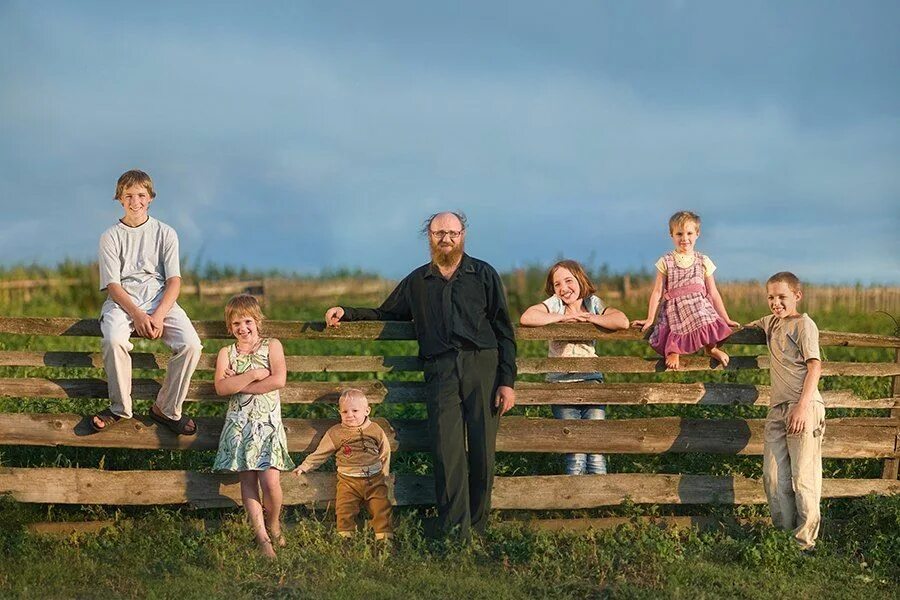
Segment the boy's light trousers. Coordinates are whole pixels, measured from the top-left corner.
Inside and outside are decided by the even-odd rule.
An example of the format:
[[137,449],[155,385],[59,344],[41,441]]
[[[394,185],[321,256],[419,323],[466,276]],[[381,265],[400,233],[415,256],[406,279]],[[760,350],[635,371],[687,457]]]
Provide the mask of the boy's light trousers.
[[813,401],[808,409],[805,428],[801,434],[787,434],[787,414],[795,404],[786,402],[770,408],[767,415],[764,430],[763,481],[774,525],[794,532],[794,537],[803,548],[814,547],[820,524],[820,506],[822,483],[822,468],[821,449],[825,426],[825,408],[821,402]]
[[[199,361],[202,347],[201,342],[190,320],[184,310],[175,303],[165,317],[162,339],[175,353],[168,362],[165,379],[155,401],[163,415],[174,420],[180,419],[182,406],[188,392],[191,377]],[[127,418],[132,418],[132,361],[129,353],[133,348],[130,338],[133,331],[133,321],[125,311],[111,300],[104,304],[100,322],[102,337],[102,354],[108,381],[111,410],[116,415]]]

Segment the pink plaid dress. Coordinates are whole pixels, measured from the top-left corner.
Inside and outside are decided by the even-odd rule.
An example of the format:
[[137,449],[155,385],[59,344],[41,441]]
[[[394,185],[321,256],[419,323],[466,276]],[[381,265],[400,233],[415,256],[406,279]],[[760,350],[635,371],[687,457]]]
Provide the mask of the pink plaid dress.
[[730,328],[716,311],[708,297],[708,291],[705,284],[705,274],[703,256],[696,251],[693,264],[685,268],[680,267],[675,263],[674,252],[669,252],[663,258],[667,269],[663,300],[660,308],[658,321],[649,339],[650,346],[663,356],[671,353],[682,354],[690,354],[706,346],[720,342],[732,333]]

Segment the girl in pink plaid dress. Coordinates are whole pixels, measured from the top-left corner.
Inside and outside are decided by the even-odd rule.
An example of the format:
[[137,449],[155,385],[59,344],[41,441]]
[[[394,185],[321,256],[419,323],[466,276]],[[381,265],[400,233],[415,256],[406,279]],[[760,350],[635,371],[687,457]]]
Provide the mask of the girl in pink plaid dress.
[[658,313],[658,320],[649,340],[651,347],[664,357],[667,368],[677,370],[680,365],[679,356],[705,348],[711,357],[726,367],[730,358],[719,346],[732,332],[730,327],[740,327],[739,323],[730,319],[715,284],[713,273],[716,267],[709,258],[694,250],[695,243],[700,234],[700,216],[688,211],[680,211],[669,219],[669,228],[675,250],[663,256],[656,262],[657,275],[649,303],[647,319],[633,321],[632,326],[646,331],[653,325]]

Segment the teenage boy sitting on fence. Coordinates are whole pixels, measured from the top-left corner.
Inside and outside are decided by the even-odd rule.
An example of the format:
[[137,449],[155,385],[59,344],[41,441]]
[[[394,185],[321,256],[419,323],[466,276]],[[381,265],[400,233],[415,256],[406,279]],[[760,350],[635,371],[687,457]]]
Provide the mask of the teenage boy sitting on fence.
[[95,431],[105,431],[122,420],[132,418],[131,375],[132,367],[130,353],[133,347],[129,339],[133,331],[146,339],[162,339],[175,353],[168,363],[166,377],[150,413],[151,418],[179,434],[194,435],[198,429],[192,419],[181,414],[182,404],[187,394],[190,380],[199,360],[202,346],[194,327],[183,309],[176,304],[181,283],[177,234],[173,228],[149,216],[148,207],[156,196],[151,178],[144,171],[132,170],[125,173],[118,179],[115,196],[124,209],[124,216],[101,236],[99,246],[100,289],[108,291],[108,297],[101,309],[102,354],[108,381],[111,406],[92,417],[91,424]]
[[806,314],[800,314],[797,309],[802,293],[799,279],[791,272],[779,272],[769,278],[766,284],[768,304],[772,313],[747,325],[764,329],[771,357],[770,364],[771,389],[770,404],[764,429],[763,479],[773,522],[776,526],[793,531],[796,540],[804,550],[813,549],[819,531],[822,478],[821,448],[825,427],[825,409],[823,400],[817,388],[822,369],[820,356],[818,327]]

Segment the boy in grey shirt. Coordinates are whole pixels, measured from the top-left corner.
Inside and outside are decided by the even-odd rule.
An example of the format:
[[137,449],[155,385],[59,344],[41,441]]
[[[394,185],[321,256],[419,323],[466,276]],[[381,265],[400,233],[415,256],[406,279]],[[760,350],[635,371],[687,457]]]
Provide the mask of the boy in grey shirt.
[[765,330],[770,356],[771,397],[764,432],[763,480],[773,521],[776,526],[793,531],[795,539],[803,550],[813,549],[819,531],[822,478],[821,448],[825,427],[825,409],[823,400],[817,388],[822,369],[817,325],[805,314],[800,314],[797,309],[802,293],[799,279],[791,272],[778,272],[766,282],[768,304],[772,313],[747,325]]
[[139,170],[125,172],[118,180],[115,197],[123,206],[125,213],[118,223],[101,234],[99,246],[100,289],[108,292],[109,296],[101,310],[102,353],[108,380],[111,406],[92,417],[91,424],[95,431],[104,431],[123,419],[132,418],[130,337],[133,331],[146,339],[162,339],[175,353],[168,363],[165,380],[150,413],[151,418],[179,434],[194,435],[198,429],[192,419],[181,414],[182,404],[187,394],[190,380],[199,360],[202,346],[199,337],[184,310],[176,303],[181,283],[177,234],[171,227],[149,216],[148,209],[156,194],[150,176]]

